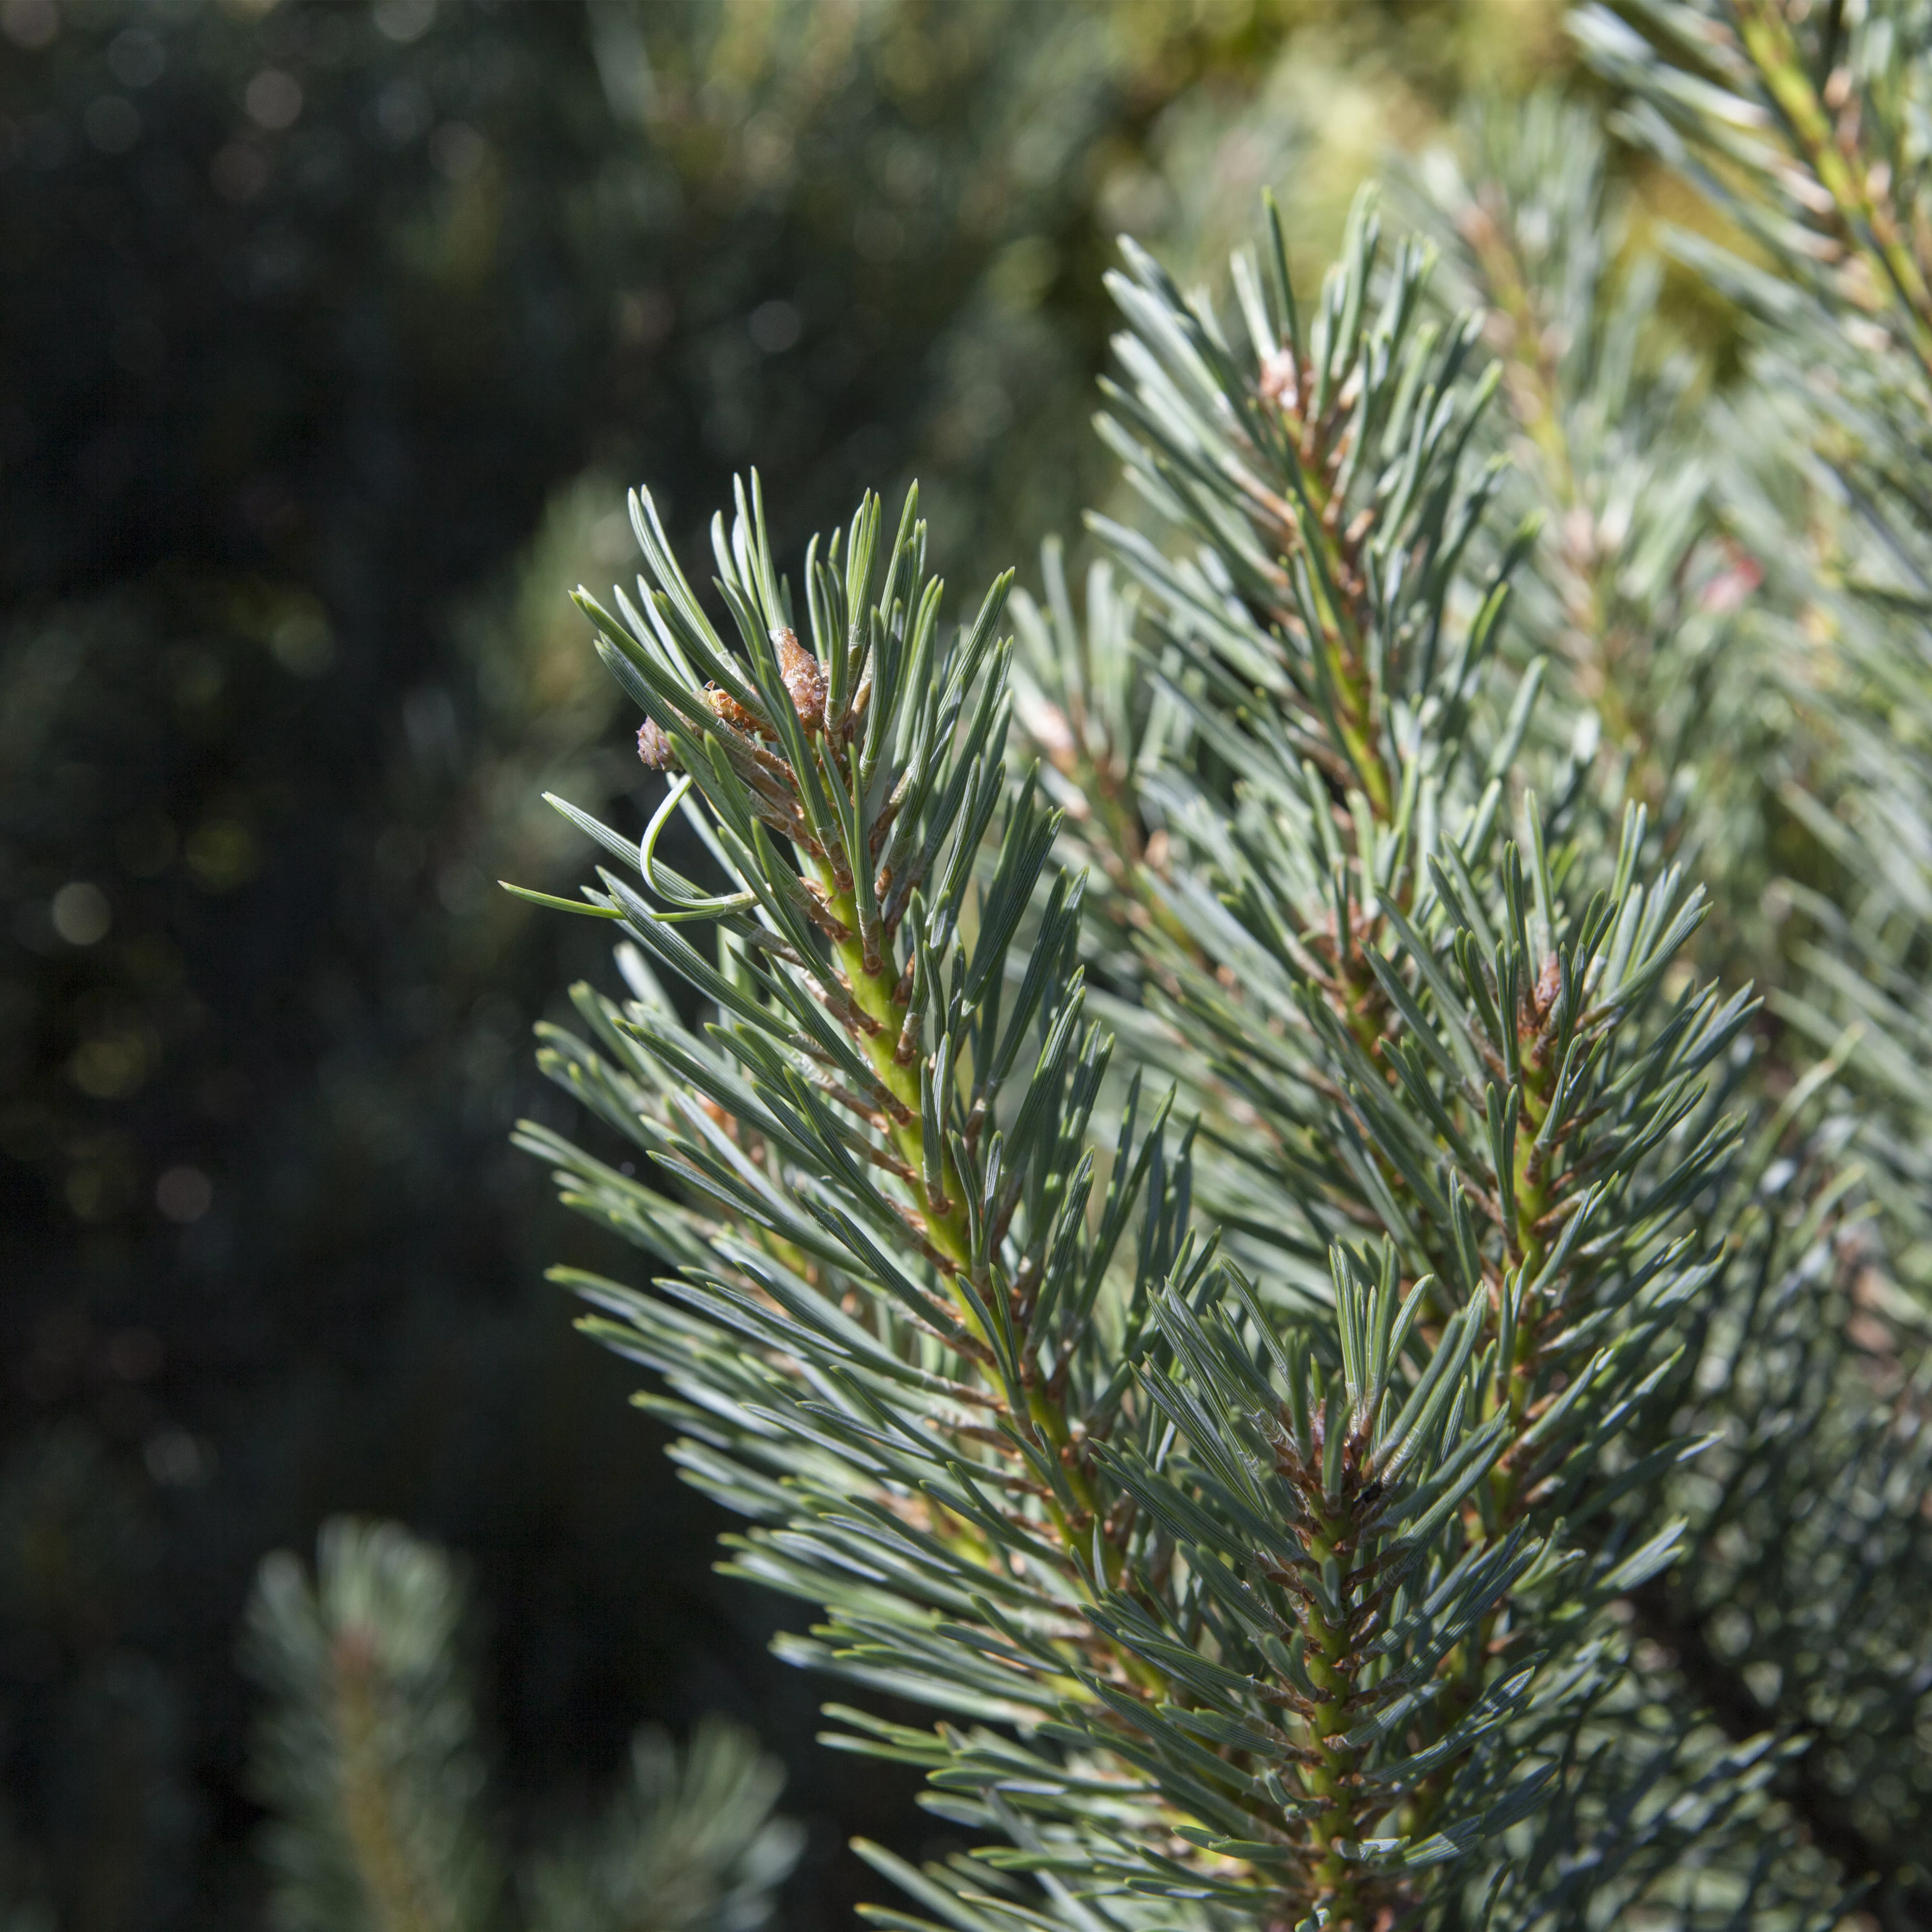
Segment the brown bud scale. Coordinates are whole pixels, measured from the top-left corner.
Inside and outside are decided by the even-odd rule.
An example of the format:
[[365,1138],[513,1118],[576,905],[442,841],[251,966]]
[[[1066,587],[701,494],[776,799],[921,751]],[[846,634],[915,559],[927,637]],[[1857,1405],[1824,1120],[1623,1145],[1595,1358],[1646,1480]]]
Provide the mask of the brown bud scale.
[[707,683],[703,693],[704,702],[719,720],[738,731],[749,735],[771,738],[776,736],[763,720],[714,683]]
[[808,732],[817,732],[823,728],[827,686],[825,674],[816,657],[800,645],[793,630],[779,626],[770,633],[778,653],[781,677],[802,726]]
[[646,768],[656,772],[676,770],[678,762],[675,747],[669,736],[654,720],[646,717],[636,734],[638,756]]

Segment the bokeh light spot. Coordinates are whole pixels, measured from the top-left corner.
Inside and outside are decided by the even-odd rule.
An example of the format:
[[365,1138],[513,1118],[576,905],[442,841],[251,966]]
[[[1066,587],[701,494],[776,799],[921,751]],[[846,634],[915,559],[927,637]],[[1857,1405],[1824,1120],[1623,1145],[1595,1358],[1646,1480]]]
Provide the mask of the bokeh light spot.
[[212,1185],[206,1173],[190,1165],[178,1165],[164,1172],[156,1183],[154,1196],[157,1208],[167,1220],[185,1226],[200,1219],[208,1210],[212,1202]]
[[98,886],[86,881],[73,881],[61,887],[53,896],[50,911],[56,933],[70,945],[88,947],[106,937],[112,926],[112,909],[106,896]]

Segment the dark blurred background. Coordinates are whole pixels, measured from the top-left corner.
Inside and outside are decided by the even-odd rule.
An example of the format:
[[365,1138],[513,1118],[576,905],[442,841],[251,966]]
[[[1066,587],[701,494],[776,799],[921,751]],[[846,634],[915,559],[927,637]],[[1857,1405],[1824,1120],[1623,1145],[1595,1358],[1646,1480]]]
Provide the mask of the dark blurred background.
[[487,1616],[483,1668],[513,1838],[605,1785],[634,1724],[723,1708],[753,1722],[794,1770],[787,1806],[812,1828],[785,1915],[802,1932],[843,1924],[871,1883],[843,1842],[862,1831],[917,1856],[932,1842],[901,1780],[812,1746],[820,1688],[769,1659],[765,1640],[792,1611],[710,1574],[716,1522],[626,1402],[632,1372],[575,1336],[548,1262],[644,1270],[555,1208],[544,1174],[506,1144],[518,1114],[569,1118],[531,1071],[528,1030],[577,976],[605,974],[601,930],[508,899],[498,876],[567,892],[586,855],[538,793],[628,813],[629,731],[566,593],[629,569],[622,488],[648,481],[691,545],[740,466],[757,463],[788,554],[868,485],[920,477],[939,556],[962,594],[1109,488],[1087,420],[1109,324],[1099,278],[1122,228],[1190,271],[1211,264],[1274,182],[1312,268],[1354,181],[1386,143],[1423,140],[1460,90],[1558,58],[1552,9],[1534,0],[0,0],[0,1926],[39,1898],[76,1932],[260,1923],[235,1625],[256,1563],[339,1510],[397,1516],[466,1554]]

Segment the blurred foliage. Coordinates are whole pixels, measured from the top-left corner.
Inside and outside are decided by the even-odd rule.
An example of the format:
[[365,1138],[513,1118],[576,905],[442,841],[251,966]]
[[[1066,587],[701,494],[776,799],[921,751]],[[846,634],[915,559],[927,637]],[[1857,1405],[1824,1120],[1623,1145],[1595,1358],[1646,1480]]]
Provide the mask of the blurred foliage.
[[[232,1635],[256,1561],[343,1508],[405,1517],[469,1551],[494,1618],[484,1684],[506,1742],[505,1802],[520,1812],[616,1766],[638,1720],[751,1713],[794,1763],[810,1747],[814,1694],[764,1658],[762,1612],[709,1576],[712,1522],[622,1407],[626,1374],[572,1336],[538,1268],[580,1246],[504,1141],[520,1112],[572,1124],[525,1067],[528,1022],[602,948],[495,892],[494,878],[559,880],[571,841],[534,799],[549,787],[594,809],[632,782],[563,584],[610,573],[630,551],[614,486],[641,478],[692,520],[746,458],[760,463],[782,548],[872,483],[918,471],[957,572],[1021,556],[1106,488],[1104,454],[1084,428],[1109,327],[1099,273],[1124,227],[1188,268],[1214,260],[1262,181],[1278,184],[1309,264],[1324,254],[1352,184],[1387,141],[1420,142],[1471,82],[1512,85],[1560,56],[1545,0],[603,0],[537,6],[427,0],[3,0],[0,14],[0,1222],[6,1400],[0,1435],[0,1894],[87,1930],[250,1922],[258,1891]],[[854,1828],[916,1853],[933,1829],[872,1769],[816,1760],[806,1810],[813,1839],[786,1910],[800,1928],[840,1921],[868,1878],[837,1848]]]
[[1445,314],[1469,310],[1483,316],[1483,350],[1496,364],[1502,394],[1478,434],[1502,465],[1501,538],[1533,524],[1532,568],[1517,580],[1508,649],[1523,664],[1546,657],[1555,700],[1537,725],[1592,764],[1610,800],[1641,802],[1672,855],[1710,884],[1714,915],[1694,943],[1701,964],[1732,986],[1786,976],[1772,881],[1816,871],[1819,849],[1778,796],[1805,763],[1806,745],[1773,663],[1747,615],[1764,577],[1763,550],[1744,544],[1720,514],[1710,427],[1727,388],[1727,358],[1708,341],[1712,308],[1686,303],[1654,246],[1654,206],[1668,204],[1667,179],[1611,146],[1598,106],[1550,88],[1518,97],[1478,96],[1394,183],[1397,206],[1441,250],[1436,295]]
[[[248,1607],[243,1660],[268,1698],[258,1728],[252,1780],[272,1812],[264,1845],[272,1876],[268,1918],[284,1932],[480,1932],[506,1921],[508,1860],[493,1828],[491,1782],[466,1654],[468,1602],[460,1567],[446,1552],[391,1524],[334,1519],[322,1527],[313,1582],[289,1552],[265,1558]],[[776,1892],[801,1849],[796,1827],[772,1814],[784,1774],[746,1729],[707,1718],[680,1753],[660,1730],[643,1729],[632,1740],[626,1778],[595,1824],[578,1820],[524,1862],[517,1881],[526,1909],[514,1919],[540,1932],[758,1932],[771,1919]]]

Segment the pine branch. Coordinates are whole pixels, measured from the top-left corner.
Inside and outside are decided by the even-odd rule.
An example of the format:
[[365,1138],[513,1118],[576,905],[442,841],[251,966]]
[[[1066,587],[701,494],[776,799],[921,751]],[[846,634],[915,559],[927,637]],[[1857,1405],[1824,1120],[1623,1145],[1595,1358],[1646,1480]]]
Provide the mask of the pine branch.
[[[611,665],[657,708],[685,803],[726,874],[715,967],[668,922],[700,895],[646,862],[666,913],[610,872],[591,898],[720,1010],[706,1041],[679,1026],[640,952],[626,957],[635,1004],[590,1002],[603,1049],[556,1048],[548,1064],[689,1190],[687,1207],[538,1138],[616,1222],[688,1264],[652,1298],[578,1276],[602,1310],[592,1330],[663,1373],[692,1476],[758,1525],[735,1544],[740,1573],[826,1606],[827,1622],[786,1654],[966,1718],[1017,1725],[1028,1771],[944,1726],[921,1747],[950,1814],[1018,1832],[1002,1865],[1294,1922],[1313,1910],[1353,1925],[1420,1902],[1450,1864],[1543,1803],[1561,1758],[1525,1758],[1504,1741],[1538,1720],[1550,1670],[1618,1594],[1671,1560],[1670,1527],[1632,1545],[1630,1504],[1690,1448],[1667,1432],[1674,1313],[1712,1275],[1682,1220],[1724,1177],[1736,1140],[1704,1088],[1749,1010],[1708,993],[1659,1001],[1663,973],[1700,912],[1676,875],[1642,880],[1641,812],[1587,904],[1570,897],[1588,855],[1548,849],[1532,797],[1522,848],[1498,836],[1498,784],[1471,785],[1477,680],[1502,602],[1492,585],[1472,632],[1450,634],[1452,564],[1480,506],[1454,482],[1472,400],[1454,388],[1462,349],[1411,346],[1420,262],[1407,254],[1377,331],[1345,328],[1375,254],[1364,227],[1296,393],[1333,394],[1277,489],[1236,481],[1244,514],[1330,532],[1313,568],[1249,566],[1273,631],[1225,595],[1210,643],[1192,628],[1208,596],[1129,545],[1190,672],[1170,699],[1277,808],[1273,826],[1238,812],[1210,850],[1230,870],[1226,907],[1172,894],[1196,956],[1142,928],[1176,1005],[1303,1166],[1316,1212],[1282,1240],[1326,1258],[1329,1312],[1284,1324],[1280,1278],[1252,1287],[1190,1231],[1193,1137],[1174,1156],[1130,1085],[1102,1204],[1088,1140],[1107,1048],[1082,1014],[1075,891],[1041,879],[1054,826],[1022,782],[982,857],[1001,781],[985,776],[1006,726],[990,614],[941,649],[909,515],[873,598],[870,504],[814,572],[808,666],[750,502],[714,544],[742,656],[712,632],[640,499],[637,520],[652,574],[622,623],[592,604]],[[864,951],[864,874],[878,802],[905,799],[886,850],[925,850],[934,890]],[[1221,351],[1143,264],[1142,318],[1174,366],[1202,372]],[[1235,652],[1277,667],[1283,726],[1208,703]],[[788,754],[755,799],[742,759],[717,748],[721,691]],[[812,929],[752,821],[784,831],[846,938]],[[818,1053],[904,1110],[832,1110],[803,1074]],[[1307,1142],[1305,1069],[1340,1105],[1340,1160]],[[1362,520],[1340,473],[1377,434],[1391,452]],[[863,740],[821,722],[870,671]],[[1327,1238],[1324,1203],[1384,1234],[1360,1250]],[[1162,767],[1190,841],[1214,806]],[[778,694],[788,668],[814,698],[788,725]],[[1274,1084],[1248,1060],[1262,1036],[1287,1056]],[[1150,392],[1142,419],[1177,420],[1185,400]],[[791,948],[790,960],[745,943],[753,920]],[[1261,446],[1260,376],[1238,400]],[[1164,485],[1182,470],[1172,449],[1142,466]],[[1072,1771],[1109,1765],[1100,1800]],[[1199,966],[1220,951],[1240,993]],[[1580,1542],[1558,1526],[1605,1517]]]
[[1750,333],[1750,386],[1714,420],[1726,513],[1766,570],[1756,624],[1777,648],[1802,734],[1782,794],[1816,854],[1806,881],[1786,889],[1801,939],[1778,1014],[1828,1056],[1792,1093],[1831,1100],[1821,1144],[1856,1139],[1864,1184],[1880,1212],[1862,1235],[1844,1238],[1824,1279],[1741,1308],[1750,1368],[1716,1358],[1700,1376],[1732,1442],[1721,1502],[1706,1501],[1674,1601],[1684,1652],[1744,1670],[1762,1714],[1814,1736],[1796,1770],[1798,1810],[1855,1869],[1886,1874],[1873,1907],[1892,1923],[1920,1922],[1927,1798],[1922,1736],[1923,1647],[1915,1633],[1928,1554],[1917,1442],[1924,1416],[1925,1186],[1932,1109],[1918,971],[1929,904],[1923,831],[1932,796],[1913,746],[1932,710],[1923,681],[1920,613],[1932,571],[1932,527],[1920,488],[1932,417],[1924,356],[1924,176],[1911,128],[1932,53],[1922,14],[1894,7],[1807,12],[1754,4],[1636,9],[1642,35],[1598,8],[1579,15],[1579,34],[1598,68],[1634,94],[1627,125],[1700,188],[1760,248],[1753,260],[1680,236],[1670,245],[1742,307]]
[[[465,1592],[451,1560],[394,1526],[336,1520],[323,1526],[314,1586],[286,1553],[265,1562],[250,1608],[244,1660],[272,1700],[262,1719],[254,1774],[272,1816],[265,1846],[273,1875],[270,1912],[278,1926],[400,1932],[494,1926],[504,1922],[504,1877],[484,1810],[485,1773],[468,1688],[457,1658]],[[686,1754],[650,1730],[634,1740],[630,1784],[599,1824],[543,1852],[522,1877],[529,1922],[538,1932],[756,1932],[800,1849],[796,1828],[770,1815],[783,1777],[749,1734],[715,1719],[698,1728]]]
[[1611,176],[1610,146],[1590,107],[1542,92],[1526,100],[1474,103],[1462,116],[1454,147],[1434,149],[1408,176],[1405,202],[1443,246],[1447,298],[1484,316],[1484,345],[1502,369],[1502,410],[1490,440],[1511,458],[1501,496],[1510,517],[1537,522],[1529,568],[1518,575],[1512,617],[1520,652],[1547,657],[1556,670],[1558,704],[1532,723],[1558,732],[1626,799],[1646,803],[1666,850],[1697,867],[1718,896],[1718,932],[1700,938],[1700,958],[1716,969],[1765,976],[1776,939],[1760,908],[1776,867],[1769,847],[1781,813],[1773,795],[1789,762],[1792,712],[1748,611],[1765,566],[1718,521],[1708,428],[1714,377],[1671,332],[1660,305],[1663,266],[1649,251],[1630,246],[1630,193]]
[[265,1840],[278,1924],[339,1932],[448,1932],[488,1924],[499,1876],[473,1804],[482,1775],[468,1700],[454,1663],[453,1641],[462,1599],[448,1566],[392,1527],[337,1522],[326,1527],[319,1544],[317,1581],[313,1589],[292,1557],[273,1556],[265,1562],[250,1610],[245,1654],[250,1670],[273,1699],[262,1721],[256,1760],[257,1787],[275,1819]]
[[[1708,994],[1669,1019],[1588,994],[1591,958],[1565,955],[1560,908],[1599,866],[1580,818],[1564,849],[1528,798],[1520,848],[1501,844],[1493,777],[1516,758],[1534,685],[1518,695],[1497,750],[1480,765],[1450,737],[1418,733],[1403,778],[1338,798],[1337,767],[1359,772],[1369,664],[1399,688],[1407,649],[1443,652],[1446,598],[1404,627],[1400,592],[1376,596],[1372,562],[1332,608],[1285,608],[1278,586],[1294,580],[1301,526],[1254,508],[1300,496],[1334,502],[1350,467],[1394,496],[1402,443],[1388,437],[1382,466],[1357,463],[1353,437],[1396,380],[1396,323],[1339,372],[1298,350],[1292,311],[1258,292],[1286,286],[1282,272],[1237,268],[1253,362],[1235,367],[1209,314],[1142,264],[1121,362],[1140,377],[1128,416],[1142,439],[1126,452],[1147,496],[1206,545],[1192,571],[1116,532],[1122,560],[1142,578],[1166,654],[1192,673],[1190,725],[1236,779],[1232,796],[1167,770],[1158,779],[1168,825],[1186,832],[1221,903],[1185,887],[1184,922],[1208,964],[1148,937],[1148,986],[1169,991],[1174,1067],[1192,1081],[1228,1165],[1204,1171],[1211,1204],[1240,1227],[1240,1249],[1291,1298],[1310,1292],[1303,1266],[1335,1216],[1388,1228],[1417,1274],[1430,1270],[1490,1301],[1501,1356],[1516,1364],[1491,1401],[1527,1448],[1570,1416],[1574,1370],[1556,1366],[1555,1334],[1598,1342],[1616,1332],[1616,1306],[1590,1309],[1594,1263],[1641,1280],[1650,1268],[1682,1268],[1686,1300],[1719,1283],[1715,1249],[1670,1242],[1672,1215],[1724,1191],[1738,1150],[1712,1094],[1692,1102],[1702,1070],[1724,1065],[1747,1008]],[[1662,947],[1648,992],[1697,918],[1672,883],[1632,896],[1644,830],[1628,818],[1616,867],[1595,872],[1606,896],[1585,912]],[[1490,1490],[1492,1525],[1536,1520],[1554,1495],[1506,1450]],[[1326,430],[1291,421],[1292,448],[1270,445],[1264,412],[1280,396],[1347,397],[1352,413]],[[1403,694],[1424,716],[1480,717],[1466,652],[1450,678]],[[1324,292],[1327,318],[1370,313],[1366,221],[1347,268]],[[1273,578],[1225,568],[1237,517],[1262,545],[1288,542]],[[1388,536],[1384,553],[1412,583],[1432,583],[1431,530]],[[1323,519],[1356,532],[1371,558],[1384,504],[1367,490]],[[1662,1432],[1617,1493],[1639,1495],[1684,1455]],[[1416,258],[1400,255],[1381,296],[1385,317],[1415,312]],[[1608,1129],[1609,1094],[1640,1094],[1658,1109],[1654,1128]],[[1675,1138],[1672,1180],[1646,1190],[1634,1174]],[[1416,855],[1418,828],[1457,822],[1474,832]],[[1300,1205],[1300,1227],[1244,1208],[1272,1194]],[[1456,502],[1454,443],[1431,478],[1438,502]],[[1300,582],[1336,584],[1342,574],[1316,544]],[[1456,421],[1454,398],[1436,402],[1419,378],[1418,415]],[[1210,1084],[1187,1052],[1204,1035],[1219,1042]],[[1321,674],[1324,634],[1361,640]],[[1338,1107],[1354,1131],[1338,1150],[1320,1136]],[[1655,1394],[1636,1367],[1663,1325],[1635,1344],[1630,1388]],[[1597,1219],[1635,1238],[1567,1240]],[[1452,1712],[1477,1696],[1480,1670],[1444,1697]],[[1640,1403],[1613,1410],[1640,1441],[1648,1430]],[[1493,622],[1501,581],[1466,603]],[[1297,480],[1311,460],[1331,472],[1319,493]],[[1451,1782],[1447,1768],[1418,1796],[1425,1810]],[[1318,767],[1307,748],[1327,734],[1330,759]],[[1237,1162],[1278,1184],[1244,1186]],[[1568,1145],[1606,1132],[1602,1154]],[[1392,704],[1382,741],[1401,744]]]
[[1910,5],[1881,4],[1865,11],[1858,35],[1845,35],[1842,9],[1824,14],[1780,0],[1634,0],[1631,26],[1602,5],[1580,8],[1574,28],[1592,64],[1633,96],[1632,130],[1686,171],[1774,258],[1795,268],[1804,285],[1830,306],[1869,318],[1908,350],[1924,374],[1932,373],[1932,239],[1926,230],[1923,180],[1909,125],[1923,29]]
[[[1846,1174],[1802,1136],[1832,1066],[1808,1073],[1754,1129],[1751,997],[1700,984],[1686,952],[1706,901],[1659,844],[1709,854],[1720,810],[1652,832],[1644,799],[1606,798],[1594,739],[1538,722],[1542,662],[1504,638],[1518,580],[1534,591],[1521,626],[1614,716],[1624,786],[1675,805],[1723,624],[1700,631],[1702,478],[1642,536],[1640,581],[1594,542],[1567,555],[1512,515],[1540,490],[1568,519],[1670,472],[1684,389],[1630,374],[1648,296],[1607,321],[1601,256],[1580,245],[1567,293],[1538,277],[1520,204],[1537,172],[1518,156],[1515,201],[1474,186],[1466,273],[1516,332],[1436,306],[1424,246],[1383,242],[1367,203],[1304,326],[1278,226],[1235,269],[1233,322],[1130,248],[1107,434],[1161,533],[1099,524],[1114,562],[1089,576],[1084,630],[1051,550],[1043,606],[1021,602],[1017,707],[1042,763],[1013,779],[999,592],[948,632],[910,505],[889,549],[874,502],[805,566],[802,623],[768,549],[755,482],[713,538],[727,643],[640,498],[638,597],[585,604],[668,789],[642,838],[571,815],[617,860],[586,904],[625,928],[626,1004],[579,991],[591,1043],[550,1034],[546,1067],[646,1159],[638,1179],[530,1127],[574,1203],[676,1268],[649,1293],[580,1274],[591,1331],[646,1366],[688,1474],[746,1519],[731,1568],[814,1606],[818,1621],[782,1653],[938,1712],[930,1730],[841,1708],[833,1743],[920,1768],[940,1814],[996,1843],[924,1874],[872,1852],[927,1913],[968,1932],[1042,1923],[1566,1924],[1626,1911],[1701,1924],[1717,1896],[1809,1924],[1844,1909],[1832,1820],[1787,1846],[1813,1785],[1796,1731],[1850,1690],[1838,1660],[1798,1670],[1760,1735],[1724,1741],[1731,1658],[1710,1586],[1777,1605],[1796,1642],[1790,1562],[1816,1562],[1877,1682],[1897,1687],[1904,1654],[1873,1579],[1913,1553],[1910,1396],[1867,1400],[1834,1310],[1862,1292]],[[1674,1666],[1628,1626],[1678,1562],[1695,1616]],[[1542,452],[1532,484],[1505,480],[1497,388]],[[1600,225],[1600,178],[1585,153],[1562,188],[1576,221]],[[702,881],[658,856],[679,813],[707,855]],[[1591,423],[1642,391],[1657,415],[1620,443]],[[1082,938],[1086,882],[1057,871],[1053,853],[1088,862],[1101,930]],[[1119,1022],[1138,1065],[1117,1084],[1102,1020]],[[1571,356],[1550,346],[1559,296],[1581,331]],[[695,996],[701,1024],[681,1020],[658,973]],[[1538,125],[1546,152],[1577,124],[1551,109]]]
[[722,1719],[702,1720],[681,1754],[661,1732],[645,1730],[633,1741],[628,1784],[595,1830],[579,1833],[536,1859],[524,1882],[532,1932],[755,1932],[773,1918],[778,1888],[802,1850],[802,1830],[771,1815],[784,1778],[781,1766],[761,1754],[755,1736]]

